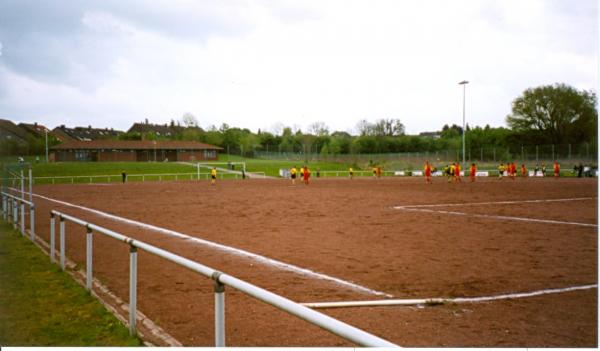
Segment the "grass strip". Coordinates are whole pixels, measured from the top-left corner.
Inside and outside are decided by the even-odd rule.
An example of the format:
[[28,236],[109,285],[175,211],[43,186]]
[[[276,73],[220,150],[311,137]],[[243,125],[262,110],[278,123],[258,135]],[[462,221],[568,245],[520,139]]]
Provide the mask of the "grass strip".
[[27,239],[14,230],[6,223],[0,220],[0,345],[9,346],[142,346],[140,338],[130,337],[127,328],[111,314],[94,298],[56,265],[51,264],[48,257]]

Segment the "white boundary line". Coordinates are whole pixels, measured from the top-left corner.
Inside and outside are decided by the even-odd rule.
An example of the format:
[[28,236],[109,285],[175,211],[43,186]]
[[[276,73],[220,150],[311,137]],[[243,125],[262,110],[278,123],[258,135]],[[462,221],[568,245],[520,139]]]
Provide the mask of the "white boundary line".
[[533,218],[519,217],[504,216],[496,215],[474,214],[464,213],[465,212],[450,211],[434,210],[422,209],[402,208],[402,210],[409,211],[419,212],[436,213],[452,215],[465,216],[479,218],[486,218],[518,221],[539,223],[558,224],[579,226],[590,227],[597,227],[597,225],[593,224],[574,222],[551,220],[537,219]]
[[508,204],[531,203],[558,202],[573,201],[591,200],[598,199],[595,197],[584,197],[580,198],[575,198],[553,199],[531,200],[502,201],[499,201],[463,203],[437,204],[410,205],[398,206],[394,206],[395,209],[413,208],[432,207],[450,207],[457,206],[480,205]]
[[536,200],[508,201],[486,202],[469,203],[437,204],[414,205],[394,206],[393,209],[400,210],[418,212],[437,213],[442,214],[463,216],[479,218],[485,218],[518,221],[540,223],[557,224],[590,227],[598,227],[598,224],[594,224],[575,222],[539,219],[533,218],[494,215],[478,214],[472,214],[464,212],[426,209],[425,207],[449,207],[458,206],[481,205],[508,204],[531,203],[558,202],[592,200],[597,198],[591,197],[585,198],[574,198],[558,199]]
[[50,198],[39,194],[33,194],[33,196],[67,206],[90,212],[99,216],[134,226],[190,241],[222,251],[253,260],[268,266],[272,266],[284,270],[298,274],[333,282],[339,285],[348,287],[355,291],[359,291],[373,295],[392,297],[394,296],[384,292],[375,290],[347,281],[293,265],[243,250],[231,247],[195,237],[171,230],[132,220],[124,218],[93,209]]
[[301,303],[303,305],[312,308],[333,308],[356,307],[387,306],[423,305],[428,304],[457,303],[472,303],[521,298],[531,297],[549,294],[554,294],[580,290],[597,289],[598,284],[591,284],[589,285],[577,286],[565,288],[550,289],[521,293],[505,294],[492,296],[476,297],[454,298],[439,298],[417,299],[404,299],[386,300],[364,301],[330,302]]

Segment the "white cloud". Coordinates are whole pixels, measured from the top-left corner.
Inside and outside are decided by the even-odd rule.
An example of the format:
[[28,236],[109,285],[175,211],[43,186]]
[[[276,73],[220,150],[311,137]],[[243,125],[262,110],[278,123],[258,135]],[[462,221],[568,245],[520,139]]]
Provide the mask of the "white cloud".
[[[560,1],[550,2],[541,0],[379,1],[262,2],[181,2],[153,2],[145,9],[102,7],[102,2],[83,11],[75,37],[68,40],[59,35],[52,38],[67,69],[57,80],[40,80],[23,69],[16,72],[5,66],[0,82],[6,94],[1,98],[0,115],[31,120],[44,116],[74,124],[101,124],[126,129],[134,122],[146,118],[164,124],[188,111],[197,116],[202,126],[225,123],[235,126],[266,129],[281,122],[289,126],[299,124],[305,129],[313,121],[323,121],[334,130],[349,130],[361,119],[400,118],[409,133],[439,129],[445,124],[462,123],[462,90],[457,83],[467,78],[467,120],[472,125],[503,125],[512,100],[528,87],[563,81],[583,90],[595,87],[597,39],[588,32],[597,33],[596,13],[574,10],[564,13]],[[581,1],[568,6],[586,3],[589,8],[591,1]]]

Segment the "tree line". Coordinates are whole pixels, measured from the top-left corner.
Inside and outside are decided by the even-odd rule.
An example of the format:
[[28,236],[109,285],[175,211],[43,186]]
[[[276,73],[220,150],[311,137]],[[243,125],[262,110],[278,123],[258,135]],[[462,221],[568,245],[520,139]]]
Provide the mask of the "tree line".
[[[257,152],[304,153],[327,155],[392,153],[411,152],[433,152],[445,150],[459,150],[462,146],[462,127],[454,124],[442,126],[440,131],[431,135],[406,135],[403,123],[398,118],[383,118],[373,122],[362,120],[356,125],[357,135],[352,135],[343,131],[331,131],[324,122],[315,122],[304,131],[287,126],[281,126],[280,131],[274,133],[260,130],[256,133],[244,128],[231,127],[225,123],[218,127],[212,126],[205,130],[198,128],[198,122],[192,114],[185,114],[181,121],[187,128],[171,136],[171,140],[193,140],[223,147],[226,152],[252,156]],[[503,148],[518,148],[529,145],[559,145],[588,143],[595,150],[597,143],[597,121],[596,94],[591,91],[579,91],[565,84],[555,84],[528,89],[512,102],[512,112],[506,119],[508,127],[466,126],[465,141],[466,149]],[[162,139],[153,133],[144,134],[135,133],[122,135],[123,139]]]
[[[383,118],[373,122],[362,120],[356,125],[357,135],[352,135],[343,131],[331,131],[324,122],[316,122],[310,125],[306,131],[282,125],[275,132],[261,131],[255,133],[245,128],[232,127],[225,123],[220,126],[211,126],[205,130],[199,127],[196,118],[188,113],[179,120],[186,128],[179,128],[167,138],[153,133],[125,133],[118,137],[124,140],[193,140],[222,147],[225,152],[253,156],[258,152],[298,153],[330,155],[392,153],[415,152],[435,152],[445,150],[459,150],[462,146],[462,127],[454,124],[441,126],[441,130],[431,135],[406,135],[404,124],[397,118]],[[594,151],[597,147],[597,100],[595,92],[576,89],[563,83],[527,89],[512,102],[512,113],[506,117],[507,127],[466,126],[465,139],[466,149],[473,150],[488,148],[521,148],[528,145],[588,144]],[[1,145],[2,153],[17,154],[43,154],[42,141],[31,139],[26,149],[17,145]],[[57,143],[52,139],[51,144]]]

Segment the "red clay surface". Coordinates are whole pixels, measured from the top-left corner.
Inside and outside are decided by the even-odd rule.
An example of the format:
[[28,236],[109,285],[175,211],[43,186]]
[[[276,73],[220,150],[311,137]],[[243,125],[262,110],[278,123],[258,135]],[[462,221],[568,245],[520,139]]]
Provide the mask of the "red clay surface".
[[[516,180],[481,179],[474,183],[450,184],[438,178],[429,186],[419,178],[388,178],[380,179],[315,179],[308,187],[283,180],[222,181],[211,187],[208,182],[185,182],[36,186],[33,192],[251,252],[348,281],[401,298],[471,297],[597,284],[598,228],[397,210],[392,207],[402,205],[531,200],[590,197],[594,200],[518,204],[439,207],[435,209],[492,215],[513,216],[597,224],[597,179],[538,179]],[[597,347],[597,289],[550,295],[481,303],[410,307],[368,307],[320,311],[405,347],[462,347]],[[49,242],[49,210],[56,209],[176,253],[299,302],[375,300],[384,298],[357,291],[345,286],[273,267],[250,259],[105,218],[81,210],[36,198],[38,234]],[[140,251],[138,308],[186,346],[214,346],[213,282],[159,258]],[[351,343],[227,287],[226,292],[227,346],[352,346]],[[94,275],[124,300],[128,301],[128,246],[97,234],[94,238]],[[67,256],[85,266],[85,229],[67,224]]]

